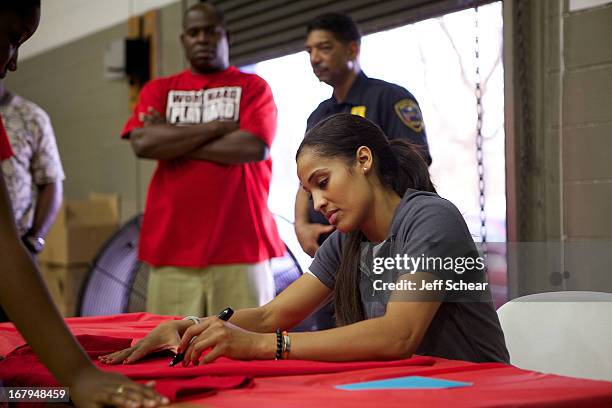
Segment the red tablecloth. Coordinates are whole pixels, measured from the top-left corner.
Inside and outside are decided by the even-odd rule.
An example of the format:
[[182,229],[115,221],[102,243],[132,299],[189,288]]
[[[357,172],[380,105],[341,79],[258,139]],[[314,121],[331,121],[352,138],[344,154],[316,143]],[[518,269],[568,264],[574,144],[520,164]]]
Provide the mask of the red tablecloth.
[[[83,334],[98,335],[139,339],[145,336],[151,329],[161,322],[169,319],[169,316],[162,316],[145,313],[131,313],[126,314],[107,316],[75,318],[67,318],[66,321],[74,334],[77,335]],[[4,323],[0,325],[0,356],[4,356],[17,347],[25,343],[12,324],[8,323]]]
[[[296,406],[327,406],[350,407],[363,405],[392,406],[499,407],[504,406],[543,407],[612,407],[612,382],[584,380],[522,370],[508,365],[488,363],[480,364],[434,358],[418,358],[410,362],[372,363],[351,364],[350,371],[333,373],[333,364],[310,362],[250,362],[242,366],[241,374],[255,377],[249,388],[225,389],[217,393],[189,397],[191,401],[212,406],[236,407],[253,406],[277,407]],[[67,322],[75,334],[140,338],[159,322],[168,318],[142,313],[92,318],[69,318]],[[474,383],[470,387],[435,390],[348,391],[336,389],[335,385],[406,376],[410,375],[429,376],[437,378]],[[0,354],[6,354],[24,342],[10,324],[0,324]],[[236,362],[224,360],[206,367],[200,366],[190,370],[200,370],[197,375],[236,375]],[[111,369],[133,376],[142,370],[135,366],[116,366]],[[176,376],[181,377],[186,369],[175,367]],[[296,374],[300,371],[304,373],[322,372],[326,374]],[[144,364],[156,364],[154,359]]]

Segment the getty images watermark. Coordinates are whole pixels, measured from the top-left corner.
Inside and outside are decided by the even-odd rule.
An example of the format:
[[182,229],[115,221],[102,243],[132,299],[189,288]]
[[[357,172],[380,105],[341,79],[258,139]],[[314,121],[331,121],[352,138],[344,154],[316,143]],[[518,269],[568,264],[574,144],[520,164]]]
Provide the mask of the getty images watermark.
[[[418,272],[432,272],[436,275],[441,276],[453,274],[463,275],[467,272],[483,271],[485,267],[485,261],[483,257],[446,257],[421,255],[417,257],[397,254],[392,257],[373,257],[372,272],[376,275],[382,275],[388,271],[401,271],[405,274],[413,275]],[[418,280],[402,279],[395,282],[386,282],[382,279],[374,279],[373,284],[374,290],[435,291],[483,291],[487,289],[489,282],[483,281],[464,280],[456,277],[444,279],[422,279]]]
[[360,269],[362,272],[360,280],[360,290],[365,301],[378,302],[391,300],[420,301],[444,301],[457,302],[490,301],[491,295],[486,273],[485,258],[474,242],[414,243],[407,243],[392,238],[380,244],[363,243],[361,247]]

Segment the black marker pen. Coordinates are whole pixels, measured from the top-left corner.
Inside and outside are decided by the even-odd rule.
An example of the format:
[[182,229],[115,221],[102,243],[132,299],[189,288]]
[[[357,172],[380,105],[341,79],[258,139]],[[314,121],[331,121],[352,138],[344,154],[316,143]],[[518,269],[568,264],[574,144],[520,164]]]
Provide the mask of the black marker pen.
[[[228,307],[221,312],[216,316],[220,319],[224,321],[228,321],[230,319],[234,312],[232,308]],[[185,356],[185,355],[184,351],[183,353],[177,353],[172,360],[169,365],[171,367],[175,366],[177,364],[183,361]]]

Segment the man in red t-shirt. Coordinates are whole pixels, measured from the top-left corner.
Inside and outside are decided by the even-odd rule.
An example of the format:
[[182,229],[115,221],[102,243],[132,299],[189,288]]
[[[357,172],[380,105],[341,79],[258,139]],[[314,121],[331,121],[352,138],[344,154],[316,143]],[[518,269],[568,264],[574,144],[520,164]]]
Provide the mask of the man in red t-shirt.
[[258,306],[270,300],[274,294],[273,278],[269,266],[269,258],[283,255],[284,245],[278,235],[275,223],[267,207],[271,168],[268,152],[276,130],[276,108],[269,85],[257,75],[243,73],[229,64],[227,32],[222,14],[211,4],[200,2],[185,12],[181,40],[191,68],[174,75],[153,80],[144,86],[134,113],[125,126],[121,137],[128,138],[137,157],[159,160],[149,187],[140,240],[139,258],[151,265],[147,305],[147,311],[160,314],[184,314],[203,315],[216,313],[228,305],[240,308]]

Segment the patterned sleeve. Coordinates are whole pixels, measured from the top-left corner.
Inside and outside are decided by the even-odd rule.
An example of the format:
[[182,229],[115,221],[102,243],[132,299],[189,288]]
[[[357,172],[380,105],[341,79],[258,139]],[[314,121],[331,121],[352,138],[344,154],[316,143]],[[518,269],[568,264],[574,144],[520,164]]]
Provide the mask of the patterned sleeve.
[[61,162],[56,142],[54,131],[48,114],[38,107],[34,107],[32,111],[32,119],[30,124],[34,145],[31,166],[34,184],[42,185],[64,180],[65,176]]

